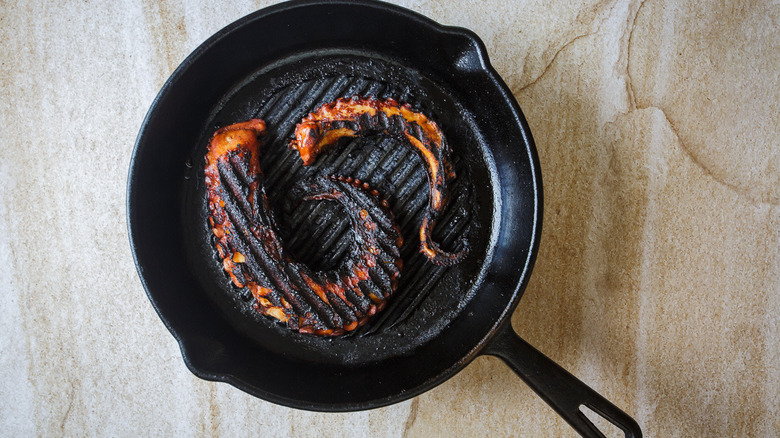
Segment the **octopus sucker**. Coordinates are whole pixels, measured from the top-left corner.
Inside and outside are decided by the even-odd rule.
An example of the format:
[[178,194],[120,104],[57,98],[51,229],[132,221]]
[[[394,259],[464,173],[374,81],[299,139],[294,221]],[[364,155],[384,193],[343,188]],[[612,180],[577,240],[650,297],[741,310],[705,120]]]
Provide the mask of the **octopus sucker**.
[[241,289],[255,310],[298,332],[323,336],[340,336],[364,324],[386,305],[386,300],[394,293],[402,264],[397,243],[402,240],[387,203],[365,183],[345,177],[315,177],[300,182],[290,191],[302,202],[337,202],[344,211],[351,225],[352,243],[348,252],[338,266],[328,271],[317,271],[295,260],[287,253],[278,233],[269,207],[259,163],[261,140],[266,128],[263,120],[253,119],[218,129],[209,141],[205,161],[205,179],[209,214],[208,223],[221,264],[235,287]]
[[293,139],[289,148],[297,150],[304,165],[312,164],[323,151],[343,138],[382,134],[398,138],[411,147],[422,160],[426,171],[429,191],[428,202],[419,231],[420,251],[435,265],[446,266],[460,262],[469,252],[464,239],[458,245],[463,249],[454,253],[444,251],[432,240],[431,233],[447,202],[451,183],[456,176],[449,161],[450,148],[441,130],[435,122],[422,113],[415,111],[407,104],[402,104],[390,98],[384,100],[356,96],[349,98],[341,98],[321,106],[300,121],[296,127]]

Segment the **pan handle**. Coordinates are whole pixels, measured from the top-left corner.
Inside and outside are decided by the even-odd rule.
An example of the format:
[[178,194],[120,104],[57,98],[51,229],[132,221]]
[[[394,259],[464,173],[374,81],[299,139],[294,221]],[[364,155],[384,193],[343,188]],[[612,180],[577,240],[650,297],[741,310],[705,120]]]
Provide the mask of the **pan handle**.
[[484,348],[483,353],[495,356],[503,360],[509,367],[582,436],[604,438],[603,434],[582,412],[581,407],[587,407],[609,421],[622,430],[627,438],[640,438],[642,434],[639,426],[635,420],[518,336],[508,320],[498,330],[495,337]]

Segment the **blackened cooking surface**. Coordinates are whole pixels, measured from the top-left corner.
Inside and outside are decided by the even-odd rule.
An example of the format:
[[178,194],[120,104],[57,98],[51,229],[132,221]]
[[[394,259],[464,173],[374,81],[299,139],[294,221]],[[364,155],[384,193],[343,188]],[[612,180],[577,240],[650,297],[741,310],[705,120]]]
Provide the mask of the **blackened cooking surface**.
[[[482,139],[471,116],[446,90],[411,68],[371,54],[339,51],[319,52],[286,57],[249,75],[216,105],[191,158],[184,207],[185,240],[193,272],[234,327],[268,350],[310,361],[357,364],[408,354],[441,331],[467,303],[480,283],[482,266],[493,240],[494,186]],[[353,334],[338,338],[321,338],[290,331],[250,308],[253,300],[231,284],[216,255],[207,221],[205,186],[203,182],[203,158],[208,140],[216,128],[252,118],[264,118],[269,129],[260,154],[267,192],[286,246],[297,259],[319,270],[335,266],[353,240],[348,221],[336,205],[326,202],[308,202],[292,208],[286,194],[295,182],[313,175],[343,175],[366,181],[389,202],[405,240],[401,253],[404,263],[401,280],[386,309]],[[449,202],[432,235],[444,250],[458,250],[457,242],[465,235],[471,251],[465,261],[450,267],[433,266],[418,250],[418,228],[429,194],[425,170],[419,157],[399,140],[379,135],[345,141],[323,153],[313,165],[303,167],[297,152],[286,147],[297,122],[320,105],[342,97],[355,95],[393,98],[410,104],[439,124],[453,149],[452,164],[457,175]]]

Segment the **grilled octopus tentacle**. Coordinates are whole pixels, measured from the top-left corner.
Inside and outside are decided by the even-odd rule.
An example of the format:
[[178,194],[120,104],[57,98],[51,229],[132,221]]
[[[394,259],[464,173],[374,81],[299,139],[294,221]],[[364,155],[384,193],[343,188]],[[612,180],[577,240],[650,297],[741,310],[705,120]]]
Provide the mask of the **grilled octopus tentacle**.
[[429,186],[429,202],[419,230],[420,250],[432,263],[443,266],[455,264],[462,260],[469,250],[464,240],[460,245],[463,249],[456,253],[449,253],[442,250],[432,241],[431,232],[447,201],[449,193],[449,183],[456,177],[449,162],[449,146],[442,132],[434,121],[427,118],[424,114],[413,111],[408,104],[400,104],[392,99],[381,100],[355,96],[351,98],[340,98],[333,102],[323,105],[303,119],[295,128],[295,138],[290,142],[290,147],[298,151],[305,166],[311,164],[326,147],[335,143],[343,137],[355,137],[379,133],[399,138],[410,144],[422,159],[426,170]]
[[283,322],[291,329],[304,333],[336,336],[355,329],[384,307],[387,299],[396,289],[401,270],[400,247],[402,240],[385,201],[378,200],[377,192],[358,180],[342,177],[318,177],[301,182],[292,189],[301,201],[330,201],[339,203],[347,213],[352,226],[354,242],[342,263],[332,271],[316,271],[291,259],[279,238],[269,207],[259,163],[260,136],[265,132],[265,123],[257,118],[218,129],[210,141],[206,157],[205,178],[208,195],[209,223],[216,240],[216,248],[225,270],[235,285],[252,293],[255,310]]

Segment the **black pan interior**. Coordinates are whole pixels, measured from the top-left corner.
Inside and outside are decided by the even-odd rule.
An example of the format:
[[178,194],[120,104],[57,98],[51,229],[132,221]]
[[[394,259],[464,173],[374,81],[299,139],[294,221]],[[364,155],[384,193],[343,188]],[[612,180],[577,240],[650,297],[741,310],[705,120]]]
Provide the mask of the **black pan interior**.
[[[527,126],[511,94],[488,64],[483,43],[467,31],[442,26],[401,8],[370,1],[306,1],[286,3],[257,12],[231,25],[202,45],[180,66],[159,93],[139,133],[128,179],[128,221],[131,241],[140,277],[158,314],[180,344],[186,365],[201,378],[225,381],[259,397],[293,407],[321,410],[351,410],[375,407],[409,398],[445,380],[472,359],[518,302],[532,265],[538,239],[541,199],[538,164]],[[387,309],[358,333],[338,339],[320,338],[290,332],[253,313],[225,276],[217,262],[207,228],[202,166],[206,143],[216,128],[253,117],[265,118],[270,128],[261,164],[273,190],[270,194],[286,243],[302,261],[324,268],[338,262],[340,251],[350,241],[337,211],[316,203],[285,211],[285,183],[311,174],[336,173],[367,180],[389,200],[404,233],[404,279]],[[466,235],[471,251],[466,261],[449,268],[435,268],[417,254],[415,232],[420,204],[426,199],[425,176],[418,158],[395,140],[375,136],[344,142],[304,169],[285,145],[296,122],[322,102],[354,94],[396,98],[409,103],[439,123],[450,143],[458,179],[447,211],[434,231],[434,239],[450,250],[459,235]]]
[[[472,297],[492,239],[493,197],[491,184],[474,185],[473,181],[491,181],[488,166],[473,118],[452,96],[421,73],[371,53],[317,50],[293,55],[258,70],[219,100],[191,157],[192,168],[186,177],[183,211],[186,253],[203,289],[220,308],[228,322],[263,348],[315,363],[365,364],[412,352],[444,328]],[[294,204],[287,194],[294,183],[313,175],[343,175],[366,181],[387,200],[405,239],[401,252],[404,263],[401,281],[387,308],[354,334],[338,337],[321,337],[295,333],[252,310],[252,296],[234,287],[221,267],[208,224],[203,168],[205,147],[214,128],[253,118],[263,118],[269,127],[260,156],[266,189],[285,244],[297,259],[322,270],[335,267],[353,241],[348,220],[339,208],[328,202]],[[296,152],[287,147],[296,123],[318,106],[344,96],[356,95],[395,99],[411,104],[440,124],[453,150],[452,163],[456,175],[447,207],[432,234],[444,249],[456,250],[463,237],[471,249],[465,261],[449,267],[433,266],[418,250],[417,232],[428,198],[427,179],[420,157],[400,140],[384,136],[372,136],[346,141],[323,154],[313,165],[303,166]]]

